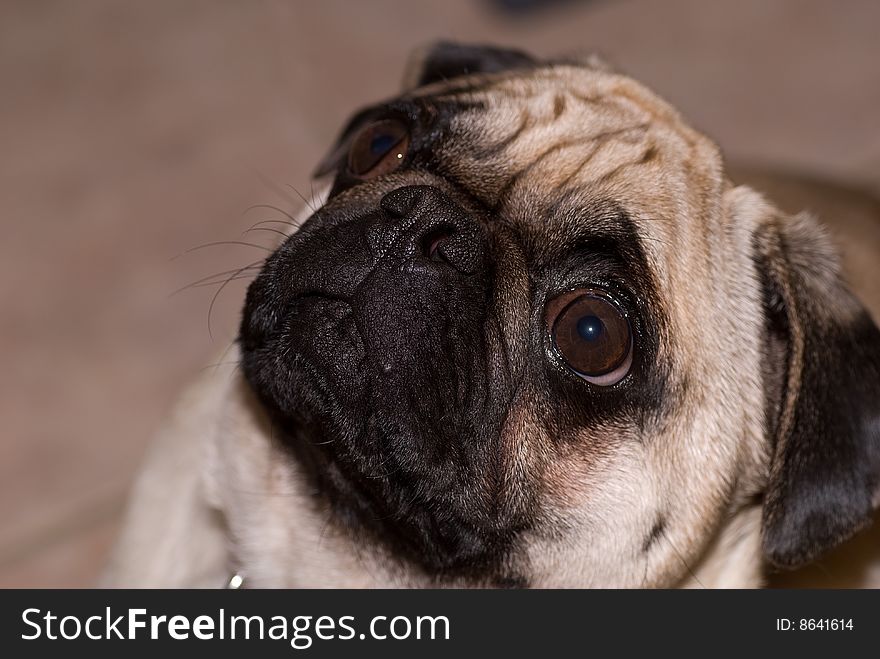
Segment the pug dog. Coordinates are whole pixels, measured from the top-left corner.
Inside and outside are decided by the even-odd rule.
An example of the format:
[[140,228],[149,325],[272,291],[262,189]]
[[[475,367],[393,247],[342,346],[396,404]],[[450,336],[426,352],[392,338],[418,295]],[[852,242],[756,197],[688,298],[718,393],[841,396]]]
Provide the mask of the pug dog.
[[595,61],[542,61],[514,50],[441,43],[423,51],[409,68],[402,95],[354,114],[316,175],[333,177],[324,202],[270,254],[248,291],[235,354],[241,368],[209,374],[188,393],[158,440],[138,483],[104,584],[127,586],[221,586],[230,580],[253,587],[755,587],[769,568],[792,568],[812,562],[868,525],[880,500],[880,330],[848,287],[829,237],[810,215],[785,213],[752,188],[732,184],[717,146],[647,88]]

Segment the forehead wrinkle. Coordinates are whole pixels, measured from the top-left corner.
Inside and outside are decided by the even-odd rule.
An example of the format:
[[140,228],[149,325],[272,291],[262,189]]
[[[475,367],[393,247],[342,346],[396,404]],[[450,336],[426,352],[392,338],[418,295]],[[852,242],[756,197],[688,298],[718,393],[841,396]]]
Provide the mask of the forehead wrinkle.
[[[585,134],[562,133],[563,139],[554,131],[539,131],[522,121],[523,126],[504,138],[502,146],[494,145],[462,151],[451,145],[437,147],[437,153],[441,156],[438,166],[442,173],[468,188],[487,207],[500,211],[512,201],[520,201],[515,194],[517,188],[532,181],[539,185],[544,197],[550,189],[562,190],[570,183],[586,184],[593,178],[599,178],[622,165],[621,158],[638,162],[657,148],[653,140],[647,137],[649,127],[641,123],[621,126]],[[627,154],[626,149],[637,152]],[[448,151],[449,158],[442,157]]]
[[[437,145],[442,166],[457,180],[478,190],[481,200],[491,207],[501,206],[501,197],[521,179],[534,171],[544,179],[544,185],[564,186],[571,182],[583,185],[592,178],[599,178],[626,163],[619,161],[608,163],[605,158],[594,158],[611,152],[604,149],[605,143],[617,141],[632,145],[644,140],[644,147],[629,158],[634,162],[662,156],[668,161],[675,154],[679,157],[694,144],[689,136],[667,126],[654,126],[656,120],[669,121],[662,111],[648,112],[644,106],[633,103],[603,102],[577,92],[553,86],[540,90],[542,94],[516,97],[510,92],[500,98],[494,92],[505,88],[500,82],[467,109],[451,118],[447,145]],[[534,81],[526,79],[512,79],[505,81],[508,86],[527,86]],[[559,97],[572,99],[561,116],[557,113]]]
[[562,192],[568,188],[582,188],[600,183],[630,165],[638,164],[645,160],[646,154],[656,149],[653,142],[647,135],[647,125],[638,124],[592,136],[588,142],[574,141],[561,142],[548,149],[534,161],[512,175],[497,194],[496,208],[503,208],[519,202],[521,197],[535,192],[545,197],[548,191]]
[[532,107],[541,107],[540,99],[544,96],[545,115],[556,118],[556,96],[563,95],[568,100],[576,100],[580,106],[592,106],[595,111],[614,111],[617,115],[641,116],[676,129],[686,135],[689,141],[700,138],[700,134],[685,124],[674,108],[647,88],[629,77],[608,71],[571,64],[550,64],[525,71],[518,70],[491,74],[477,74],[451,81],[447,84],[439,83],[416,91],[415,96],[432,96],[437,99],[458,102],[469,100],[491,105],[529,102]]
[[[627,120],[660,126],[673,133],[693,151],[710,143],[705,137],[686,124],[674,108],[647,88],[628,77],[607,71],[573,64],[549,64],[533,69],[492,74],[480,74],[433,85],[417,91],[413,96],[432,96],[436,99],[476,106],[472,113],[462,112],[461,118],[471,116],[464,122],[472,128],[468,137],[479,142],[498,142],[505,134],[510,138],[510,129],[498,135],[494,127],[518,125],[522,118],[514,115],[527,110],[532,115],[528,120],[536,128],[553,126],[554,131],[574,135],[580,134],[584,127],[607,121],[609,128],[616,123],[617,128]],[[566,98],[565,111],[560,115],[557,111],[559,97]]]

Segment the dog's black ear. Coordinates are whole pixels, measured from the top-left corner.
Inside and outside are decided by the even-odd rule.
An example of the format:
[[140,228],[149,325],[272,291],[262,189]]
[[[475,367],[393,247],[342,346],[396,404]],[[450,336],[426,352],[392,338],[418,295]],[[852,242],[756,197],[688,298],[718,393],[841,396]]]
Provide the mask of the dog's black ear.
[[536,65],[538,61],[522,51],[482,45],[470,45],[441,41],[418,50],[411,56],[404,77],[404,89],[408,90],[434,82],[446,80],[473,73],[494,73],[514,69],[528,68]]
[[870,524],[873,510],[880,502],[880,332],[866,310],[843,283],[836,254],[827,236],[810,217],[777,215],[763,225],[754,238],[757,269],[763,279],[766,326],[765,377],[768,398],[767,421],[772,456],[763,510],[763,550],[768,560],[777,567],[793,568],[808,562]]

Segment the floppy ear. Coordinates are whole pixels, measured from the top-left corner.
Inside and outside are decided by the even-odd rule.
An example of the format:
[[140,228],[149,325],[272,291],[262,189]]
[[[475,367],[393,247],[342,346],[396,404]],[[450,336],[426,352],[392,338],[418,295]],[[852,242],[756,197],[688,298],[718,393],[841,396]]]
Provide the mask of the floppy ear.
[[828,238],[811,217],[774,215],[755,234],[755,252],[758,271],[763,278],[766,327],[765,374],[768,398],[768,431],[771,437],[771,463],[763,510],[763,550],[771,564],[789,569],[807,563],[868,525],[880,499],[880,331],[867,312],[842,281],[838,261]]
[[403,87],[408,90],[435,82],[475,73],[494,73],[514,69],[528,68],[536,65],[538,61],[522,51],[481,45],[468,45],[441,41],[418,50],[411,55],[405,73]]

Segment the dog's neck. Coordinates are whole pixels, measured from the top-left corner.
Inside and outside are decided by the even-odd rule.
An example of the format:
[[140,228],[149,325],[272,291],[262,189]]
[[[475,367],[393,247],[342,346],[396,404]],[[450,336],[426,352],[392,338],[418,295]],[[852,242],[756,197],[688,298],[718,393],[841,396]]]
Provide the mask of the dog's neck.
[[[240,576],[246,587],[366,587],[484,586],[488,584],[453,580],[440,582],[411,565],[403,565],[378,546],[363,546],[332,524],[329,510],[317,501],[295,459],[274,439],[269,421],[243,381],[229,392],[224,423],[218,436],[208,480],[210,497],[226,516],[230,554],[229,571],[222,579]],[[736,512],[723,524],[697,564],[684,566],[686,576],[677,584],[655,584],[691,588],[748,588],[761,586],[760,506],[751,506]],[[537,579],[528,584],[534,587],[546,586]]]
[[758,588],[764,585],[762,552],[761,547],[761,505],[754,505],[743,509],[732,515],[723,525],[697,564],[689,568],[687,576],[677,585],[682,588]]

